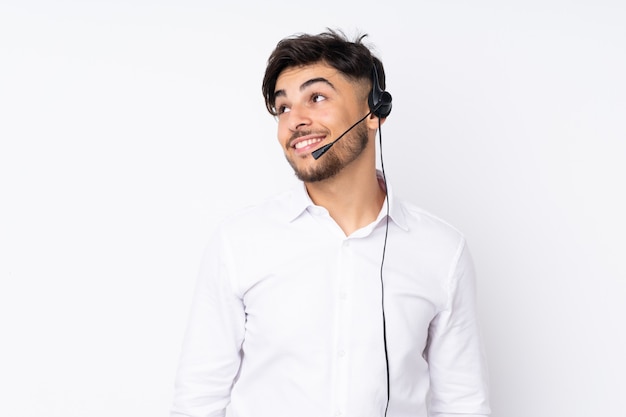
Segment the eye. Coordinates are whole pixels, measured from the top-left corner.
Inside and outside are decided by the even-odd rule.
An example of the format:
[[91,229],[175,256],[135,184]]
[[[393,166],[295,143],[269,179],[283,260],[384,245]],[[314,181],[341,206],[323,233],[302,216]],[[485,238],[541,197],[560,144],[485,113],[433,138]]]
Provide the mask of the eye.
[[323,95],[319,93],[315,93],[311,95],[311,100],[316,103],[322,101],[326,100],[326,97]]
[[290,108],[285,105],[279,105],[276,109],[275,111],[276,115],[280,115],[286,113],[290,111]]

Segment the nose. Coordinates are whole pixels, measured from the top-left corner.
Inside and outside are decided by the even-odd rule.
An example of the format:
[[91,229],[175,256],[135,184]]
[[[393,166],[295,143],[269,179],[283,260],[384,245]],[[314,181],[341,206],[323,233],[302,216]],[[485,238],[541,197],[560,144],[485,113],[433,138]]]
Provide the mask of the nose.
[[290,130],[295,132],[296,131],[308,127],[311,123],[310,113],[306,106],[296,106],[291,107],[289,114],[289,121],[288,125]]

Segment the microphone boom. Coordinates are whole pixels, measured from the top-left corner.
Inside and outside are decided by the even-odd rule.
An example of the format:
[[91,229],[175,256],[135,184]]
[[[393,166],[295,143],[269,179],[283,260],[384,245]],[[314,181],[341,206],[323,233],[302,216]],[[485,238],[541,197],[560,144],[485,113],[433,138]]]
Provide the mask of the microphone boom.
[[319,148],[312,152],[311,156],[316,160],[328,151],[334,144],[351,130],[368,117],[373,112],[371,111],[355,123],[345,131],[338,137],[333,141]]

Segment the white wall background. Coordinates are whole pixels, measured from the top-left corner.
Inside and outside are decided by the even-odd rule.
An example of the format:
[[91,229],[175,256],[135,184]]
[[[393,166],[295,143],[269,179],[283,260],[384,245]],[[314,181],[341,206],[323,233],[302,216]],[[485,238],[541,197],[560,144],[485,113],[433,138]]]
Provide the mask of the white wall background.
[[416,1],[220,2],[147,0],[69,1],[3,0],[0,9],[0,415],[15,417],[127,417],[168,415],[175,370],[201,251],[217,220],[232,210],[285,187],[294,180],[275,140],[275,122],[265,111],[259,89],[266,58],[279,39],[296,32],[318,32],[328,27],[367,32],[385,63],[395,109],[383,129],[386,172],[397,191],[463,230],[469,238],[479,274],[481,314],[492,379],[494,417],[555,417],[624,416],[626,329],[625,205],[626,153],[626,5],[621,1]]

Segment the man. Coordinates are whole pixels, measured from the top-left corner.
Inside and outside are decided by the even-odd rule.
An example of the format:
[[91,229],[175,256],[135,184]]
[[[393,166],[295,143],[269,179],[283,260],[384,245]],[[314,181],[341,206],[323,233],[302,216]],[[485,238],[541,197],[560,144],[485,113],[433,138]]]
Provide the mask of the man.
[[[485,364],[476,319],[474,277],[471,260],[463,236],[451,226],[393,195],[376,166],[375,137],[391,108],[391,95],[384,91],[384,68],[360,39],[351,42],[340,33],[331,31],[317,35],[298,35],[280,41],[268,61],[262,88],[268,110],[278,118],[278,142],[302,184],[225,220],[213,236],[201,268],[178,373],[172,417],[214,417],[228,415],[235,417],[306,417],[339,416],[370,417],[489,416]],[[312,156],[320,148],[327,148],[325,154]]]

